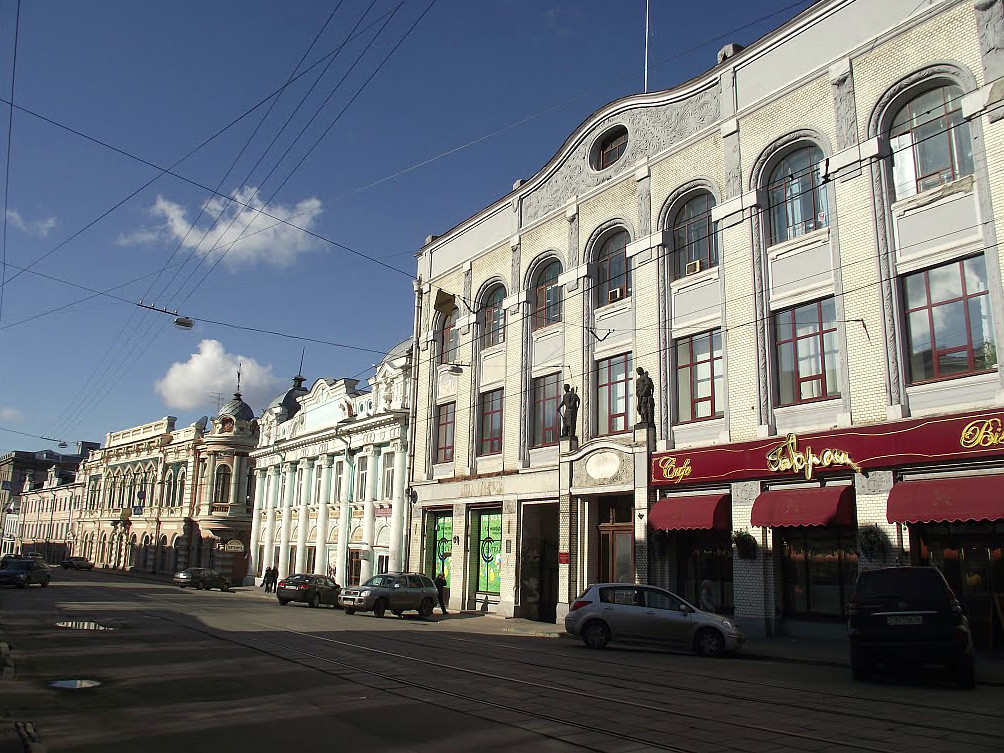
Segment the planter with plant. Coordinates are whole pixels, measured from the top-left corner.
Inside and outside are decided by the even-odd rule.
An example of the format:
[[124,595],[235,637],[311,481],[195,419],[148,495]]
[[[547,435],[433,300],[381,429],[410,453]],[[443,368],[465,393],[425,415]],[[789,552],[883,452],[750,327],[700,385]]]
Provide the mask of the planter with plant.
[[743,530],[735,530],[732,535],[732,542],[735,547],[737,555],[742,559],[756,559],[757,543],[755,537],[747,531]]
[[870,561],[884,560],[889,544],[886,534],[876,525],[872,524],[859,528],[858,533],[858,548],[861,556]]

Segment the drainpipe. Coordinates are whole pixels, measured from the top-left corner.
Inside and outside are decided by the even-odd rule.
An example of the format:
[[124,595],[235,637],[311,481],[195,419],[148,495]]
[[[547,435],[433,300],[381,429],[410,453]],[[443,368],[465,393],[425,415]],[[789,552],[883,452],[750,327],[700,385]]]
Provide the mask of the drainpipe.
[[351,522],[351,502],[354,496],[355,468],[351,454],[351,440],[342,436],[340,427],[336,426],[332,436],[345,444],[345,464],[348,476],[345,490],[343,491],[344,501],[340,500],[342,505],[339,515],[339,543],[336,551],[340,553],[338,567],[336,575],[341,584],[348,585],[347,570],[349,537]]
[[408,482],[405,491],[404,525],[405,529],[402,569],[409,571],[416,571],[420,569],[417,562],[413,568],[410,561],[411,547],[412,513],[416,495],[412,486],[415,476],[415,450],[417,431],[417,393],[419,381],[420,350],[419,343],[423,304],[422,279],[420,275],[412,282],[416,301],[413,328],[411,375],[412,387],[409,398]]

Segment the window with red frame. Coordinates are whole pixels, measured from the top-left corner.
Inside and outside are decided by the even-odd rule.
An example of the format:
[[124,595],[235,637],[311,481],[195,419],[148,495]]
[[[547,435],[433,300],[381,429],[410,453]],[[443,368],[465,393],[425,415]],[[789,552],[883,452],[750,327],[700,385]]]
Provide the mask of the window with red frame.
[[488,455],[501,453],[502,447],[503,389],[496,389],[482,394],[480,402],[480,436],[478,448],[478,455]]
[[436,463],[451,462],[454,458],[455,403],[451,402],[437,406],[436,411]]
[[834,300],[830,298],[775,313],[776,352],[779,380],[779,404],[785,405],[814,401],[839,396],[839,377],[840,361]]
[[597,307],[613,302],[610,295],[612,291],[619,291],[618,298],[627,297],[631,293],[630,280],[630,274],[626,254],[626,246],[630,237],[626,231],[620,231],[609,237],[603,244],[597,256],[596,271],[597,301]]
[[593,166],[598,170],[603,170],[617,162],[623,154],[626,149],[628,138],[628,133],[625,128],[620,127],[612,130],[609,134],[605,136],[600,144],[596,153],[596,164]]
[[679,423],[722,417],[724,403],[723,392],[724,380],[721,330],[717,329],[676,341],[677,404],[677,419]]
[[785,156],[771,173],[767,187],[768,201],[768,244],[775,244],[798,237],[828,225],[827,197],[826,188],[818,165],[824,157],[822,151],[815,145],[796,150]]
[[454,307],[450,313],[444,318],[438,334],[439,356],[439,363],[444,364],[453,362],[457,355],[459,343],[459,332],[457,325],[459,318],[459,307]]
[[997,363],[990,298],[988,291],[985,257],[981,255],[911,274],[903,277],[903,292],[911,383],[931,381],[993,370]]
[[483,346],[488,347],[504,342],[505,336],[505,320],[503,302],[505,295],[505,289],[501,286],[496,286],[486,296],[482,312]]
[[557,261],[552,261],[543,268],[537,278],[534,302],[535,311],[534,320],[534,328],[538,329],[552,325],[561,321],[562,290],[556,281],[561,272],[561,264]]
[[601,435],[618,433],[628,431],[628,422],[631,358],[630,354],[624,354],[597,361],[597,431]]
[[560,401],[560,372],[533,379],[533,447],[539,447],[558,444],[560,432],[560,419],[558,413],[558,408]]
[[711,211],[715,204],[713,196],[709,193],[702,193],[686,202],[675,215],[673,225],[674,276],[679,279],[688,273],[688,265],[694,263],[698,271],[718,266],[718,256],[716,226],[711,217]]

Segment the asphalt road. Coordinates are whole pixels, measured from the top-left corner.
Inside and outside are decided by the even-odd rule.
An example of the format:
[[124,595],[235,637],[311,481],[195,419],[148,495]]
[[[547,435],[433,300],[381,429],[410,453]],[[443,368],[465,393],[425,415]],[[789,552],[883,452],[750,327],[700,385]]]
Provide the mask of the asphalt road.
[[[8,731],[16,721],[31,721],[48,751],[416,751],[731,751],[998,751],[1004,748],[1004,689],[989,686],[961,692],[933,678],[911,678],[858,684],[843,669],[730,658],[711,660],[654,649],[614,648],[592,653],[573,640],[512,634],[501,619],[348,616],[333,608],[282,607],[255,588],[229,593],[197,591],[103,574],[55,571],[49,588],[0,590],[0,628],[14,647],[15,677],[0,680],[0,705]],[[48,683],[62,679],[96,680],[102,684],[88,689],[53,690]],[[0,739],[0,751],[18,750],[8,734]],[[84,629],[88,620],[111,630]]]

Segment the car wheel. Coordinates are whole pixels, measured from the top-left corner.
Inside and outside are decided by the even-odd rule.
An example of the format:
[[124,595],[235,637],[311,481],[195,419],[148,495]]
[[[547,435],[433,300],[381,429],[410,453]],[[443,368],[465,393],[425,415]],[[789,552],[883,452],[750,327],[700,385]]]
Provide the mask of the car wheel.
[[28,584],[27,582],[24,582],[19,584],[19,588],[23,589],[27,588]]
[[316,608],[320,605],[320,600],[319,596],[315,593],[308,601],[308,606],[311,608]]
[[721,656],[725,650],[725,643],[724,638],[720,632],[710,628],[699,631],[695,638],[694,646],[697,653],[702,656],[707,657],[714,657]]
[[288,599],[278,598],[278,602],[281,606],[285,606],[288,604],[290,600]]
[[185,585],[181,584],[179,584],[179,588],[184,589],[185,587]]
[[224,582],[220,587],[221,592],[228,592],[230,589],[230,585]]
[[42,580],[40,584],[43,588],[47,587],[49,584],[50,580],[51,579],[47,578],[43,580]]
[[586,624],[582,631],[582,639],[587,648],[598,650],[605,648],[610,639],[610,632],[606,625],[601,622],[595,620]]
[[345,607],[344,609],[343,607],[343,612],[347,615],[353,615],[355,611],[355,609],[347,607]]
[[955,680],[956,686],[960,689],[973,689],[975,686],[975,668],[973,659],[963,660],[955,669]]
[[403,617],[403,611],[399,610],[392,610],[392,613],[397,617]]
[[66,570],[70,568],[69,567],[68,565],[61,565],[62,569]]
[[375,616],[379,617],[383,617],[386,611],[387,605],[387,600],[383,598],[379,598],[375,604],[373,610]]
[[421,603],[418,610],[421,617],[428,618],[432,616],[434,607],[434,604],[431,598],[424,598]]
[[194,583],[194,587],[198,590],[203,590],[204,586],[204,584],[200,581],[198,581]]

